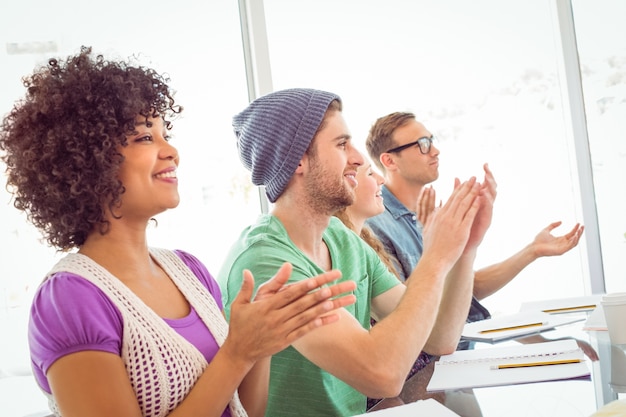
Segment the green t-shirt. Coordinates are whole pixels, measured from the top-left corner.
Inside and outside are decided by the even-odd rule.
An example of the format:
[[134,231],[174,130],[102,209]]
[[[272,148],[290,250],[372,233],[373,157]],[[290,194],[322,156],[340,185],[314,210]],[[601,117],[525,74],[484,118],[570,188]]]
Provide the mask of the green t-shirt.
[[[351,416],[366,412],[366,397],[349,385],[313,364],[291,346],[272,357],[268,406],[266,416],[270,417],[289,416]],[[253,273],[256,288],[270,279],[284,262],[290,262],[293,266],[290,283],[318,275],[324,272],[299,249],[294,245],[280,221],[272,215],[263,215],[256,224],[245,229],[231,250],[217,278],[222,291],[226,316],[230,318],[230,304],[241,288],[243,270],[248,269]],[[365,329],[370,327],[370,304],[372,299],[399,284],[398,278],[391,274],[375,252],[357,235],[345,227],[341,221],[333,217],[323,236],[331,256],[332,268],[342,270],[341,280],[354,280],[357,284],[355,292],[356,302],[346,308]],[[330,347],[328,354],[333,354]]]

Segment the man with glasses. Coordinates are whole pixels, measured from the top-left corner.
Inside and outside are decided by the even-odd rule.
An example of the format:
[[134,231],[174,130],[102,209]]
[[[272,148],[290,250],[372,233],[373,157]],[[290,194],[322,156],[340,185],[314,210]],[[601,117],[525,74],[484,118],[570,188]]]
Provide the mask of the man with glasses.
[[[366,147],[371,158],[385,175],[385,183],[381,190],[386,211],[365,221],[382,242],[385,248],[397,261],[396,267],[402,278],[406,279],[419,261],[423,252],[422,224],[435,207],[434,189],[425,187],[438,178],[439,154],[433,134],[421,123],[416,120],[414,113],[396,112],[378,119],[371,128],[366,141]],[[497,291],[513,279],[524,268],[539,257],[561,255],[577,245],[584,228],[578,224],[564,236],[556,237],[549,233],[562,222],[554,222],[539,232],[531,244],[504,261],[484,268],[475,272],[474,293],[468,317],[468,322],[490,318],[490,312],[478,301]],[[492,173],[485,163],[485,181],[494,182]],[[461,341],[458,348],[465,349],[471,346],[467,341]]]

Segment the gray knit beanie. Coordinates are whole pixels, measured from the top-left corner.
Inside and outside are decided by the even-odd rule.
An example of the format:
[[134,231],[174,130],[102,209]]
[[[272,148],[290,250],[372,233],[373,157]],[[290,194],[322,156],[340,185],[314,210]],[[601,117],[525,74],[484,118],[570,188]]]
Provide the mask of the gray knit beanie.
[[334,100],[340,101],[340,97],[332,93],[318,90],[297,88],[277,91],[261,97],[251,102],[247,108],[233,118],[233,126],[237,139],[239,155],[244,166],[251,171],[253,184],[265,186],[268,199],[274,203],[285,189],[321,123],[330,103]]

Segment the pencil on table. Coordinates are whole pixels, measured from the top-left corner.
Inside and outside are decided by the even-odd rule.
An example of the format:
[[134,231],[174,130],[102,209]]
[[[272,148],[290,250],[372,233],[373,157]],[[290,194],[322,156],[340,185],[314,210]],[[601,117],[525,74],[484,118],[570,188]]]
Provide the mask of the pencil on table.
[[491,369],[505,369],[527,367],[533,367],[540,366],[555,365],[576,363],[580,363],[582,359],[565,359],[563,360],[548,361],[538,362],[518,363],[497,365],[491,367]]
[[502,331],[515,330],[525,328],[541,326],[545,325],[547,323],[541,322],[536,322],[538,323],[533,323],[514,326],[505,327],[492,329],[488,329],[480,331],[481,334],[486,333],[497,332]]

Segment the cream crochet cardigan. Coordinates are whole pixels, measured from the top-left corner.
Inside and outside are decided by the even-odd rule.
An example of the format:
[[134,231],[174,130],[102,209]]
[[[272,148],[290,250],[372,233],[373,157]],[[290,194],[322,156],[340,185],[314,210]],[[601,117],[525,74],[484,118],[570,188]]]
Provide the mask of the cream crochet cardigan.
[[[177,333],[161,318],[119,280],[90,258],[81,254],[73,253],[60,260],[46,276],[59,272],[69,272],[80,276],[94,284],[104,292],[120,311],[123,319],[122,358],[144,417],[162,417],[168,415],[187,395],[208,364],[203,356],[196,348]],[[168,250],[152,248],[150,251],[153,258],[164,270],[196,311],[215,338],[220,347],[228,334],[228,326],[216,302],[194,274],[174,252]],[[236,392],[230,403],[230,410],[233,417],[247,417]],[[61,416],[54,398],[46,393],[48,398],[51,411],[57,416]]]

